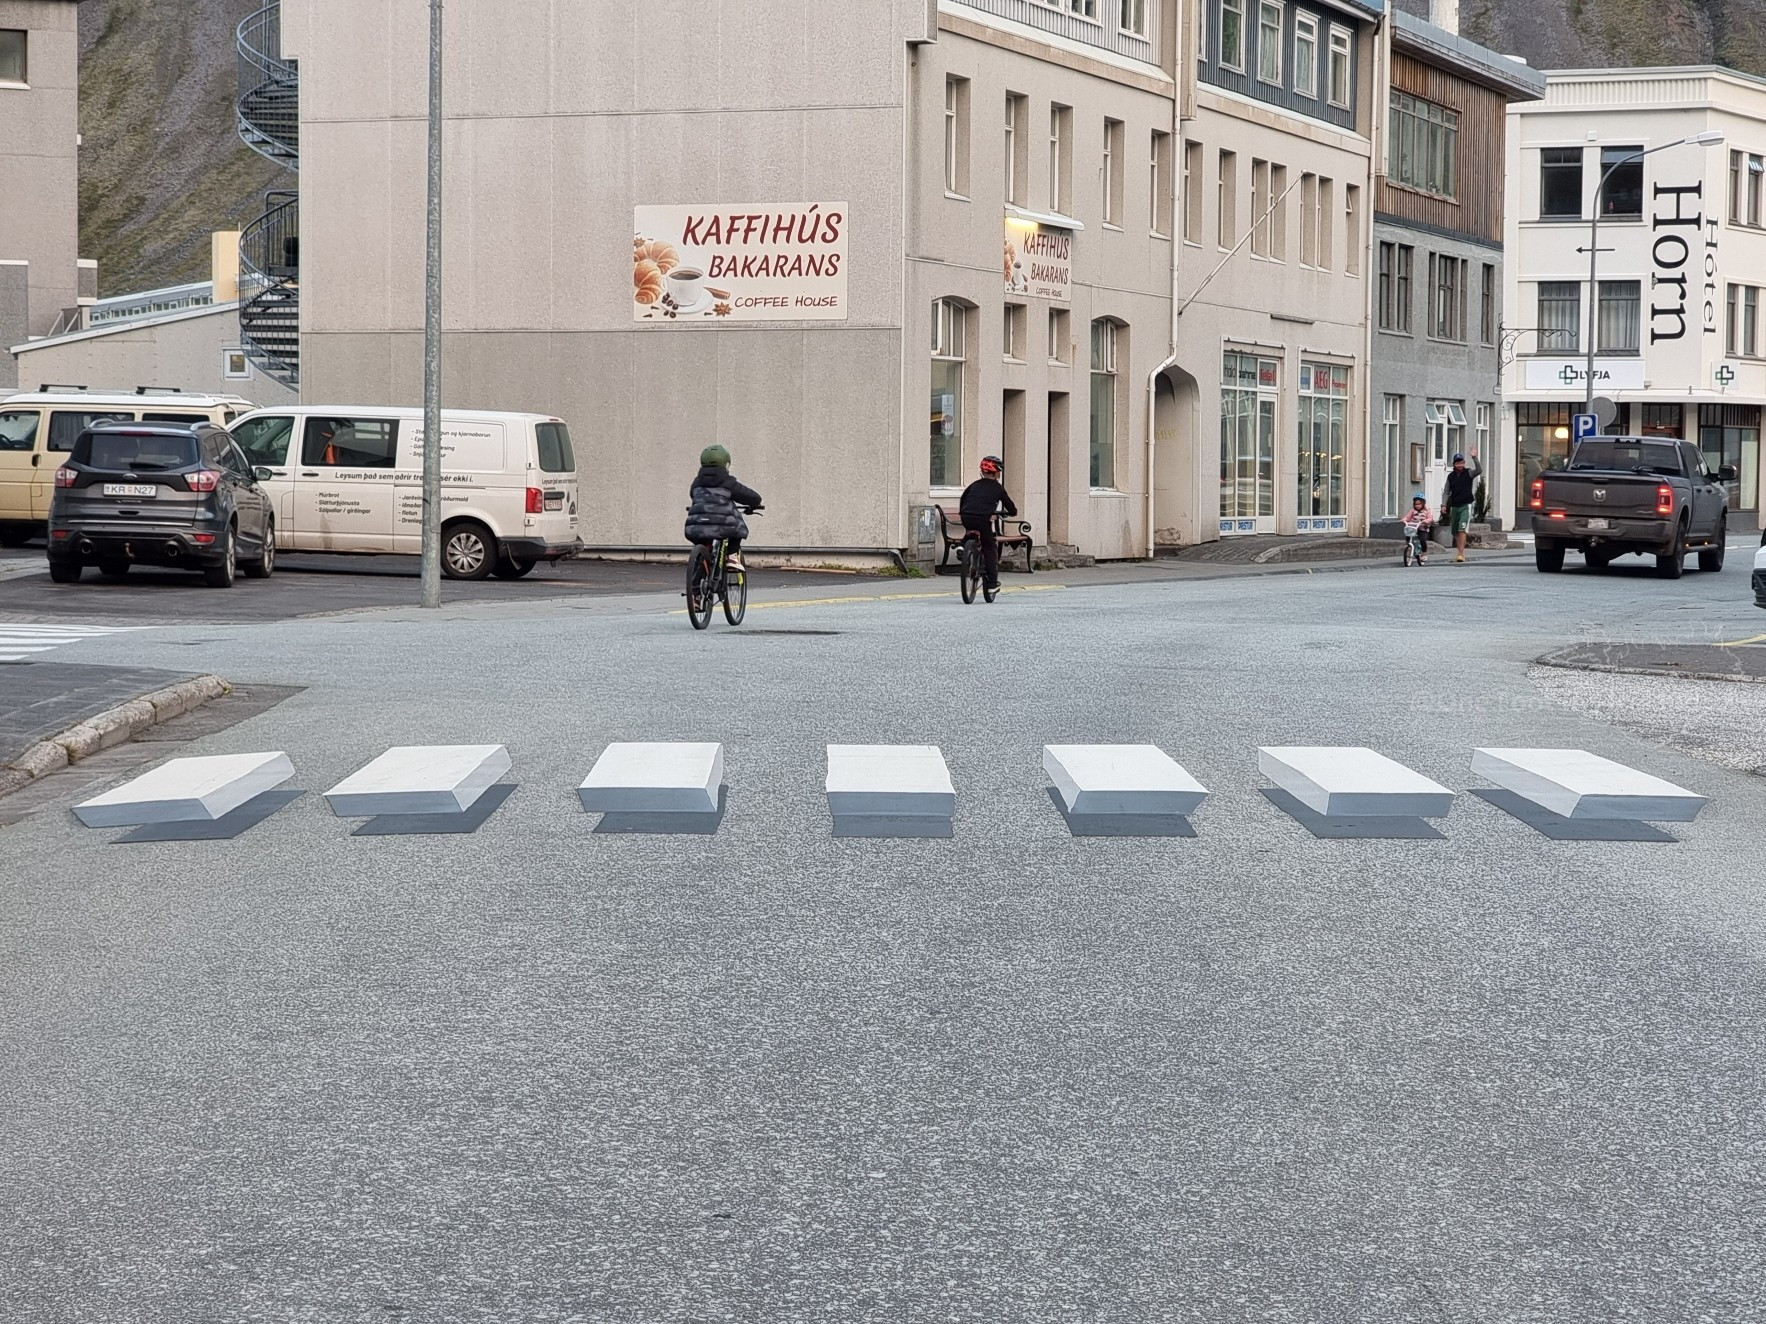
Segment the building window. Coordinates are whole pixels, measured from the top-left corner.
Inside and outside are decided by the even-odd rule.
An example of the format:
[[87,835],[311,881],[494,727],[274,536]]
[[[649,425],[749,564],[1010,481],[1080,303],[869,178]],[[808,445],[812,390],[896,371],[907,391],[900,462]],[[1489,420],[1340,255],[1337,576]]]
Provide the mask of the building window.
[[1236,153],[1222,149],[1219,154],[1219,168],[1217,202],[1217,245],[1224,249],[1234,248],[1238,242],[1236,231]]
[[1329,33],[1328,98],[1330,105],[1346,109],[1351,105],[1352,34],[1346,29],[1332,24]]
[[1203,228],[1203,146],[1199,143],[1186,141],[1183,146],[1183,237],[1186,242],[1201,243]]
[[1583,152],[1581,148],[1547,148],[1541,150],[1540,218],[1582,217],[1582,182]]
[[1639,349],[1639,315],[1640,281],[1601,281],[1599,285],[1597,319],[1597,353],[1637,353]]
[[[1490,447],[1493,421],[1494,405],[1489,402],[1480,402],[1475,405],[1473,446],[1471,454],[1486,464],[1495,456]],[[1492,481],[1489,486],[1496,486]]]
[[1252,223],[1250,251],[1255,256],[1267,256],[1269,248],[1269,164],[1265,161],[1253,158],[1251,168],[1251,207]]
[[1715,471],[1726,465],[1735,466],[1738,480],[1727,484],[1732,510],[1753,512],[1758,506],[1761,412],[1759,405],[1703,404],[1699,406],[1699,444],[1708,468]]
[[1086,19],[1095,21],[1097,14],[1097,0],[1068,0],[1068,7],[1074,14]]
[[1414,250],[1411,246],[1382,241],[1379,246],[1380,269],[1379,274],[1379,324],[1381,330],[1409,334],[1411,330],[1411,291]]
[[1464,341],[1466,337],[1465,282],[1466,261],[1441,254],[1431,254],[1431,306],[1430,335],[1436,339]]
[[1071,108],[1057,104],[1051,106],[1048,147],[1049,201],[1050,210],[1056,213],[1063,213],[1070,196],[1071,174]]
[[1104,122],[1103,149],[1103,220],[1106,225],[1120,225],[1123,213],[1123,173],[1125,145],[1125,127],[1122,121],[1107,118]]
[[27,35],[25,30],[0,29],[0,84],[11,84],[24,85],[28,82],[27,47]]
[[1119,23],[1120,31],[1143,40],[1149,37],[1148,21],[1149,0],[1121,0]]
[[1048,324],[1048,357],[1050,362],[1056,364],[1066,364],[1070,362],[1071,350],[1070,313],[1068,309],[1052,308],[1049,313]]
[[962,470],[965,354],[967,309],[953,300],[940,300],[933,305],[933,319],[930,416],[930,484],[934,489],[960,486]]
[[1383,516],[1395,519],[1408,504],[1404,499],[1403,492],[1408,476],[1403,431],[1403,396],[1387,394],[1384,398],[1383,419],[1383,449],[1385,464],[1383,491]]
[[1019,94],[1008,93],[1005,102],[1004,153],[1005,186],[1004,195],[1007,202],[1017,205],[1025,204],[1029,170],[1029,136],[1027,132],[1028,98]]
[[1639,436],[1665,436],[1683,440],[1683,413],[1681,404],[1652,404],[1646,403],[1641,406],[1641,422]]
[[[1148,175],[1149,183],[1149,228],[1152,233],[1163,236],[1171,234],[1172,218],[1172,135],[1156,130],[1151,132]],[[1186,157],[1186,194],[1188,186]]]
[[1496,270],[1493,264],[1486,263],[1481,266],[1480,342],[1487,346],[1495,344],[1497,321],[1496,288]]
[[1757,356],[1759,352],[1758,329],[1759,288],[1732,284],[1727,288],[1727,325],[1726,352],[1732,356]]
[[1730,155],[1730,205],[1729,218],[1732,224],[1755,226],[1762,226],[1762,179],[1766,174],[1766,159],[1760,155],[1731,150]]
[[1297,488],[1298,512],[1301,517],[1343,516],[1346,422],[1349,370],[1346,366],[1302,361],[1299,401]]
[[1601,199],[1601,218],[1642,218],[1644,190],[1642,150],[1640,145],[1604,147],[1601,152],[1601,166],[1605,179]]
[[1387,177],[1395,183],[1449,199],[1456,198],[1457,150],[1457,112],[1394,89],[1389,100]]
[[1025,361],[1028,310],[1026,305],[1009,303],[1004,305],[1003,326],[1003,355],[1005,359],[1017,362]]
[[1276,417],[1279,380],[1277,360],[1228,351],[1224,354],[1221,381],[1220,513],[1221,519],[1271,519],[1274,515],[1274,484]]
[[1345,188],[1346,272],[1352,276],[1360,275],[1362,247],[1360,240],[1361,208],[1361,190],[1359,186],[1351,184]]
[[1282,80],[1282,44],[1283,6],[1280,0],[1259,0],[1258,80],[1279,86]]
[[1300,95],[1309,98],[1317,98],[1318,22],[1316,15],[1297,11],[1295,20],[1293,61],[1294,67],[1294,91]]
[[1286,240],[1288,212],[1287,197],[1289,189],[1287,182],[1287,167],[1279,165],[1272,165],[1270,175],[1271,242],[1270,255],[1274,260],[1285,262],[1287,257]]
[[1310,173],[1303,173],[1300,181],[1301,241],[1299,261],[1304,266],[1317,266],[1318,184],[1317,177]]
[[1334,252],[1334,185],[1332,179],[1321,177],[1318,182],[1319,196],[1318,216],[1317,265],[1322,269],[1331,269]]
[[1107,319],[1093,321],[1091,330],[1090,427],[1090,485],[1094,488],[1115,488],[1114,464],[1117,420],[1117,357],[1118,325]]
[[1221,0],[1219,63],[1222,68],[1238,72],[1244,72],[1244,0]]
[[1580,351],[1580,282],[1541,282],[1538,286],[1538,343],[1541,351],[1547,353],[1572,353]]
[[1462,402],[1438,400],[1428,402],[1425,409],[1425,428],[1434,464],[1447,464],[1449,455],[1463,452],[1466,420]]
[[947,193],[959,196],[967,196],[969,156],[968,80],[947,76],[945,89],[944,150],[945,188]]

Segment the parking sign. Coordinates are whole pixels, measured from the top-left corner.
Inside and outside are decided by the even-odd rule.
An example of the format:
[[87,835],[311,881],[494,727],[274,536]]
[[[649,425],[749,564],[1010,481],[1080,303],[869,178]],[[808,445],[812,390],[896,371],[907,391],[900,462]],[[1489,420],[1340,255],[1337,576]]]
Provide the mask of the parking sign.
[[1577,413],[1572,416],[1572,437],[1576,442],[1598,435],[1599,428],[1597,416],[1591,413]]

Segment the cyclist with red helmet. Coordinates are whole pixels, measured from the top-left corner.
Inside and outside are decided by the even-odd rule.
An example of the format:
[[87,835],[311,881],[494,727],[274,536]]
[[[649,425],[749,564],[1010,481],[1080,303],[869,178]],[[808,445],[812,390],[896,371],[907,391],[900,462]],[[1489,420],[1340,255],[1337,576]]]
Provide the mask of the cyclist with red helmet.
[[979,534],[984,558],[985,585],[990,591],[999,588],[998,576],[999,548],[994,522],[994,516],[1002,510],[1007,517],[1017,517],[1017,507],[1003,485],[1003,464],[998,456],[984,456],[980,463],[980,477],[965,489],[960,499],[959,514],[965,530]]

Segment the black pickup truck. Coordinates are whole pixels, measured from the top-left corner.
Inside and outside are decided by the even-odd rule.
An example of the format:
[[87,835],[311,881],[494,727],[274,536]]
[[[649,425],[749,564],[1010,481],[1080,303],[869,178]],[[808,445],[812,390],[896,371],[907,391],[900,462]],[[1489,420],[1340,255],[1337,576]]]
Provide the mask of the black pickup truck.
[[1590,570],[1601,571],[1616,557],[1631,553],[1655,556],[1657,574],[1665,578],[1681,577],[1685,553],[1696,550],[1701,571],[1719,571],[1723,568],[1728,508],[1727,482],[1736,476],[1728,465],[1715,473],[1707,469],[1702,452],[1693,443],[1665,437],[1594,437],[1578,442],[1565,469],[1545,471],[1531,482],[1529,496],[1538,571],[1549,573],[1561,571],[1566,550],[1580,550]]

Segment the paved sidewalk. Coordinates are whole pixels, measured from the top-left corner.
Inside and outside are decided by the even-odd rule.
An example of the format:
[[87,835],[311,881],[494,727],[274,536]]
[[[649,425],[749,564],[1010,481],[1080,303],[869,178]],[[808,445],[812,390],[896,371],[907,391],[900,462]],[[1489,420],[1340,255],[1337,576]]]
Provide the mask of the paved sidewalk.
[[1586,643],[1559,649],[1538,658],[1541,665],[1566,669],[1625,674],[1675,676],[1695,679],[1766,683],[1766,634],[1758,640],[1703,644]]
[[0,766],[10,762],[38,741],[44,740],[97,713],[193,677],[196,673],[151,669],[40,662],[0,666]]

